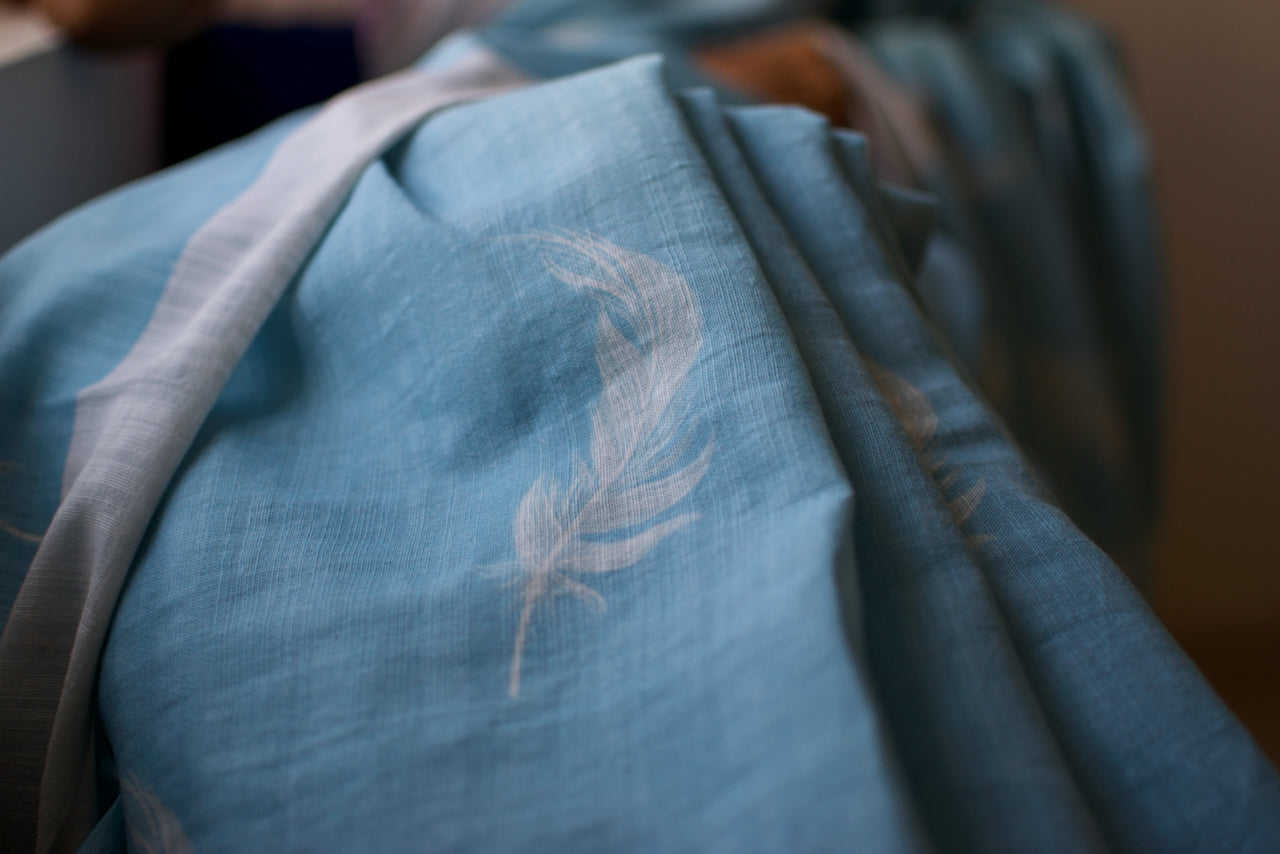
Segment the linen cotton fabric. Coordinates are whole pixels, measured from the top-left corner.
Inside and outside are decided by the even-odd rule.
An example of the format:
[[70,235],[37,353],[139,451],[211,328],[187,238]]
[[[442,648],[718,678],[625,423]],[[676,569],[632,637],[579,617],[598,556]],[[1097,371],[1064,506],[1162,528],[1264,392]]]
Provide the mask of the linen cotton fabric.
[[[472,41],[455,40],[414,71],[109,197],[51,227],[0,261],[0,453],[11,488],[0,494],[0,573],[6,598],[0,700],[6,790],[5,841],[44,850],[85,841],[86,850],[479,850],[1266,851],[1280,845],[1280,779],[1110,561],[1067,520],[937,341],[912,298],[894,211],[874,182],[863,141],[798,108],[726,108],[712,92],[683,90],[654,56],[487,97],[518,80]],[[365,117],[335,139],[334,110]]]

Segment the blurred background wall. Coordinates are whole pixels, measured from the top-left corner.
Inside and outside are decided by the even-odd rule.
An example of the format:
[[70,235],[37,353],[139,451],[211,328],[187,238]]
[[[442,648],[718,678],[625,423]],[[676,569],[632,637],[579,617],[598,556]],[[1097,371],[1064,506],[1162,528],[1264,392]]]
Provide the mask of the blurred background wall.
[[1166,459],[1166,512],[1157,547],[1162,580],[1155,605],[1175,635],[1276,761],[1280,762],[1280,143],[1280,3],[1275,0],[1074,0],[1075,5],[1108,25],[1124,47],[1153,142],[1170,272],[1167,327],[1170,371]]

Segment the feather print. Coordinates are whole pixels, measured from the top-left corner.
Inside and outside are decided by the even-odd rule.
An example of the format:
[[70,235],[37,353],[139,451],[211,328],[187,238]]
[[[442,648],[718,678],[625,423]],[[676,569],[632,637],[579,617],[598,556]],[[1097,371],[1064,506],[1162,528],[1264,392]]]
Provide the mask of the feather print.
[[126,830],[129,851],[150,854],[186,854],[193,850],[178,819],[168,807],[137,777],[131,774],[124,774],[121,779],[121,790],[126,806]]
[[[893,371],[868,359],[866,363],[870,375],[899,420],[925,468],[946,495],[950,495],[964,474],[960,467],[947,464],[946,456],[938,454],[932,443],[938,428],[937,415],[924,392]],[[948,509],[957,524],[964,526],[981,503],[986,491],[985,478],[979,478],[963,493],[946,501]],[[966,541],[971,547],[983,546],[993,540],[989,535],[979,534],[968,537]]]
[[695,453],[690,421],[677,395],[703,344],[702,316],[688,282],[672,269],[647,256],[582,233],[532,234],[545,249],[544,262],[550,275],[591,297],[598,304],[595,353],[603,387],[592,408],[589,460],[579,459],[567,489],[552,476],[539,477],[522,498],[513,527],[522,600],[509,677],[508,694],[518,697],[526,640],[537,603],[550,594],[569,593],[601,612],[606,603],[597,591],[571,576],[611,572],[634,566],[661,541],[700,517],[686,512],[654,524],[654,519],[674,507],[703,479],[713,454],[714,437]]

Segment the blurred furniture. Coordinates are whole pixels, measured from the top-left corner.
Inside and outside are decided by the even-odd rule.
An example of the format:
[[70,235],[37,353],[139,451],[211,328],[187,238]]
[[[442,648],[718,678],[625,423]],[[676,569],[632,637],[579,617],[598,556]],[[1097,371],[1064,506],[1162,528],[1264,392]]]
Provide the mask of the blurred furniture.
[[159,82],[157,57],[147,54],[106,57],[88,54],[66,44],[47,24],[29,13],[0,9],[0,253],[65,211],[111,189],[150,172],[158,164]]

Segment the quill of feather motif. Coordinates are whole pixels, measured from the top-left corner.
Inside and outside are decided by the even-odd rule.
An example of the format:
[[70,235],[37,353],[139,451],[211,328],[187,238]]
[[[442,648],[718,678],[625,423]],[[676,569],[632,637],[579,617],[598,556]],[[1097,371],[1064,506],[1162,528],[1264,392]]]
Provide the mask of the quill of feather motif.
[[653,520],[680,502],[706,474],[715,442],[710,438],[695,456],[684,412],[675,396],[692,367],[703,342],[702,320],[697,300],[684,277],[650,257],[579,232],[534,235],[547,247],[546,268],[555,277],[597,301],[596,357],[603,388],[591,411],[590,461],[579,460],[567,489],[554,478],[541,476],[522,498],[513,527],[523,598],[509,678],[509,695],[518,696],[525,643],[536,604],[547,594],[568,593],[601,610],[605,601],[594,589],[569,576],[609,572],[634,566],[662,540],[699,517],[695,513],[681,514],[655,524]]

